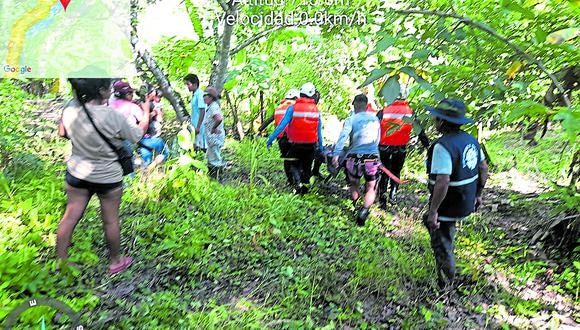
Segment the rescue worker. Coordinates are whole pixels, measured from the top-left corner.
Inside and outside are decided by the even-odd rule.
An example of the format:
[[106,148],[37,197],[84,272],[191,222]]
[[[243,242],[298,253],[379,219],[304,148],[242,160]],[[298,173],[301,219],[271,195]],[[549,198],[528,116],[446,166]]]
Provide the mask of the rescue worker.
[[[283,99],[275,110],[274,115],[274,122],[276,127],[280,125],[288,107],[295,104],[300,95],[300,91],[297,89],[290,89],[286,94],[284,100]],[[290,170],[291,164],[293,160],[288,158],[288,153],[291,146],[287,136],[287,128],[276,137],[281,155],[284,160],[284,170],[289,184],[292,184],[291,174]]]
[[455,99],[445,99],[434,108],[429,106],[425,107],[433,116],[436,129],[443,135],[428,149],[427,172],[429,177],[428,188],[431,194],[429,201],[429,211],[423,217],[424,224],[429,230],[432,248],[435,256],[438,286],[442,289],[453,283],[456,271],[454,248],[454,238],[456,230],[456,222],[463,220],[482,204],[482,192],[488,177],[488,167],[484,155],[476,138],[460,129],[461,125],[474,122],[465,117],[466,108],[463,102]]
[[300,90],[300,96],[295,102],[295,104],[288,107],[284,116],[275,130],[269,137],[267,143],[267,147],[270,148],[274,139],[285,130],[289,141],[291,145],[287,157],[296,159],[289,163],[289,171],[291,175],[291,185],[295,187],[295,192],[302,194],[307,193],[308,189],[306,185],[309,181],[312,174],[312,166],[315,155],[317,144],[320,150],[323,150],[322,139],[322,120],[317,104],[319,96],[314,85],[310,82],[303,84]]
[[[394,175],[399,178],[406,158],[407,145],[411,139],[412,125],[411,120],[413,112],[406,100],[395,100],[393,103],[377,113],[377,116],[381,124],[381,132],[379,146],[380,156],[382,164]],[[396,195],[399,184],[382,172],[379,187],[379,199],[381,207],[385,208],[387,203],[386,193],[390,187],[390,190],[388,199],[390,203],[396,203]],[[429,140],[422,129],[419,135],[419,139],[426,150],[429,146]]]
[[334,154],[332,162],[335,167],[339,167],[339,159],[345,145],[347,139],[350,139],[350,143],[345,160],[345,171],[353,204],[356,209],[356,203],[360,196],[359,186],[361,177],[364,176],[366,183],[366,192],[363,205],[357,214],[356,221],[359,226],[363,226],[369,214],[369,210],[374,202],[376,196],[377,182],[381,165],[380,161],[378,145],[379,145],[380,123],[376,116],[372,113],[366,111],[368,100],[364,94],[360,94],[355,97],[353,102],[355,113],[345,120],[344,126],[334,149]]

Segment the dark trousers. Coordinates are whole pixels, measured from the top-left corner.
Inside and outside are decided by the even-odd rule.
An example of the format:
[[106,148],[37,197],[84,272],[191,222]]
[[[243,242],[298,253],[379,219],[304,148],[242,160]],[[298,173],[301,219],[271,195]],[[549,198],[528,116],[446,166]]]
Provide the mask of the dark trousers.
[[[443,288],[454,280],[456,272],[456,264],[454,252],[454,241],[456,230],[456,221],[440,221],[440,228],[434,231],[429,231],[432,249],[434,253],[439,288]],[[426,223],[426,214],[423,218],[424,224],[428,227]]]
[[[406,157],[406,146],[379,146],[379,150],[381,162],[384,166],[396,176],[400,178],[400,174],[404,164]],[[390,187],[390,194],[394,196],[394,194],[398,188],[398,184],[395,182],[388,176],[384,173],[381,172],[381,179],[379,185],[379,193],[380,199],[385,199],[384,195]]]
[[316,144],[291,144],[291,146],[288,154],[289,162],[289,170],[291,177],[291,184],[295,185],[299,185],[299,183],[305,184],[309,183],[312,173],[312,167],[315,155],[316,148]]
[[281,158],[285,159],[284,160],[284,170],[287,180],[289,184],[292,184],[292,175],[290,170],[291,164],[292,161],[287,159],[291,146],[291,144],[288,139],[286,135],[282,137],[277,139],[279,148],[281,154]]

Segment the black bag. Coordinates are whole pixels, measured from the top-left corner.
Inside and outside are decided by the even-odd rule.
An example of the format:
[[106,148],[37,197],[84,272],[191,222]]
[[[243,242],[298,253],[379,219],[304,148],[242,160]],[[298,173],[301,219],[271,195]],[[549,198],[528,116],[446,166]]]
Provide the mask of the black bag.
[[122,168],[123,172],[123,176],[125,176],[129,174],[134,172],[133,154],[132,153],[128,148],[122,147],[120,147],[115,150],[118,156],[118,160]]
[[134,172],[133,156],[131,151],[127,148],[123,147],[124,146],[118,147],[114,146],[100,131],[95,124],[86,107],[85,104],[82,104],[83,109],[84,109],[87,116],[95,129],[99,135],[109,146],[116,153],[118,157],[118,161],[122,167],[123,175],[124,176]]

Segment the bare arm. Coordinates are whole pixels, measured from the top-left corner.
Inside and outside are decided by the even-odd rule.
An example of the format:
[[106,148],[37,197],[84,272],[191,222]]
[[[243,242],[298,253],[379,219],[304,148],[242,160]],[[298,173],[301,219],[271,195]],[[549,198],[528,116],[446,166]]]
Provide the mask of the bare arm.
[[431,198],[427,222],[431,229],[431,230],[435,230],[439,228],[438,215],[438,210],[446,195],[448,190],[450,179],[450,175],[437,174],[436,179]]
[[200,131],[202,126],[206,111],[206,109],[204,108],[200,108],[200,113],[198,122],[196,128],[196,134],[199,134]]
[[149,126],[150,116],[150,105],[154,95],[155,94],[151,93],[147,95],[145,102],[141,103],[141,109],[143,110],[143,114],[141,120],[140,120],[138,125],[143,131],[143,133],[147,132]]
[[222,114],[218,113],[216,114],[214,114],[212,118],[214,119],[215,123],[214,127],[212,129],[212,133],[217,134],[217,129],[223,120],[223,118]]
[[67,134],[61,117],[61,119],[58,126],[58,135],[61,137],[69,139],[68,138]]

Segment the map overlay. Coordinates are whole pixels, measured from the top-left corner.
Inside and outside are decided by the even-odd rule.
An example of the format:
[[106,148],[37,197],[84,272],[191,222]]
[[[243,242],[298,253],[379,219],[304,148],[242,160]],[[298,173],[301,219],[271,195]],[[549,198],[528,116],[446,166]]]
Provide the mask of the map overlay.
[[0,3],[0,78],[55,78],[78,77],[122,77],[130,74],[130,63],[133,56],[130,41],[130,0],[3,0]]

